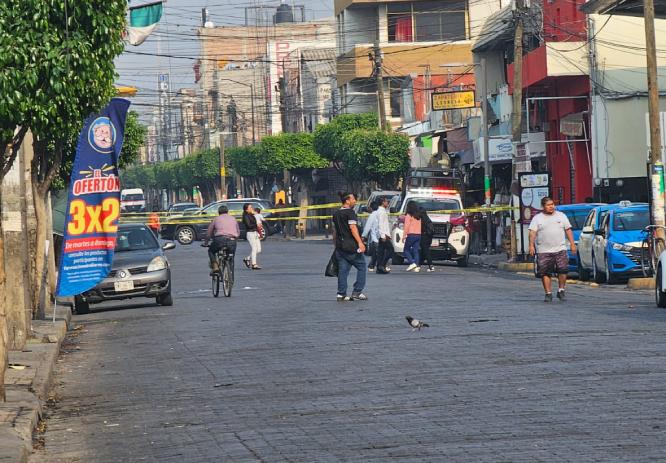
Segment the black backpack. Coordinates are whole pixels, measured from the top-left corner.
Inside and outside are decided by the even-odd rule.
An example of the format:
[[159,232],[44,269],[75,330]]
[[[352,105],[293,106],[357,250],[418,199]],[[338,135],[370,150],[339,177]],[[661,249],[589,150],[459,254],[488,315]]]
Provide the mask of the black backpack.
[[433,236],[434,234],[434,225],[432,221],[427,214],[428,213],[423,213],[421,217],[422,225],[422,229],[421,231],[422,235],[429,236]]

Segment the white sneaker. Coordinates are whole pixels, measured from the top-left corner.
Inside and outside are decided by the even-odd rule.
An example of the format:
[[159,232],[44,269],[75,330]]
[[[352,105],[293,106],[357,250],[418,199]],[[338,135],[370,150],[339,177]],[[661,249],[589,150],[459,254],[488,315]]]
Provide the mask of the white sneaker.
[[406,269],[406,271],[411,271],[415,269],[416,268],[417,268],[416,264],[412,263],[414,264],[410,264]]
[[421,268],[418,266],[412,270],[416,273],[420,272]]
[[390,266],[387,265],[385,268],[387,272],[390,272],[391,270]]

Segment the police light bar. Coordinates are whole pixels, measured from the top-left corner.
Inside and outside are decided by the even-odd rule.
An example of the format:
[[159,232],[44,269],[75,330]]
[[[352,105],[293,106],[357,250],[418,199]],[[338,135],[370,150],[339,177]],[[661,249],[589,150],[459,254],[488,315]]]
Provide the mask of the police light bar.
[[430,188],[411,188],[407,190],[411,193],[428,195],[437,194],[447,194],[458,195],[461,193],[454,189],[445,188],[439,187],[434,187]]

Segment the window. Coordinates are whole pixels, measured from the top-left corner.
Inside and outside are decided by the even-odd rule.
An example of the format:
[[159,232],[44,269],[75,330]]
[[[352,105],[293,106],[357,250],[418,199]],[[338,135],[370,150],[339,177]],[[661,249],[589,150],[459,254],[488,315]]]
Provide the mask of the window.
[[388,4],[388,34],[390,42],[413,42],[413,35],[411,3],[401,3],[399,4]]
[[593,227],[594,219],[596,215],[596,211],[594,210],[592,210],[589,214],[584,225],[586,227]]
[[152,231],[151,231],[145,227],[134,227],[132,228],[122,228],[118,231],[115,249],[116,252],[147,250],[157,249],[159,246]]
[[588,215],[588,210],[568,210],[564,212],[571,224],[573,230],[582,230],[583,226],[585,220]]
[[619,231],[630,231],[642,230],[650,224],[650,218],[647,210],[640,210],[642,211],[637,211],[615,212],[613,220],[613,229]]
[[390,42],[407,42],[446,41],[465,40],[467,36],[466,17],[466,0],[453,0],[449,1],[434,1],[411,3],[388,4],[388,34]]

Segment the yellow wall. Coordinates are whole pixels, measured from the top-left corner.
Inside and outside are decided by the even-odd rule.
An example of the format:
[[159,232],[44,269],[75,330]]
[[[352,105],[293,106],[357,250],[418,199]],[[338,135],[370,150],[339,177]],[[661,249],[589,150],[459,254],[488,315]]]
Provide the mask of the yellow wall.
[[[384,76],[406,76],[411,73],[422,75],[424,71],[423,65],[430,65],[432,74],[443,74],[447,72],[440,67],[440,64],[455,63],[472,63],[471,42],[460,42],[449,44],[437,44],[419,43],[382,46],[384,71]],[[372,46],[356,46],[353,51],[337,59],[337,71],[338,87],[356,78],[368,78],[372,73],[372,62],[368,59],[368,55],[372,50]]]

